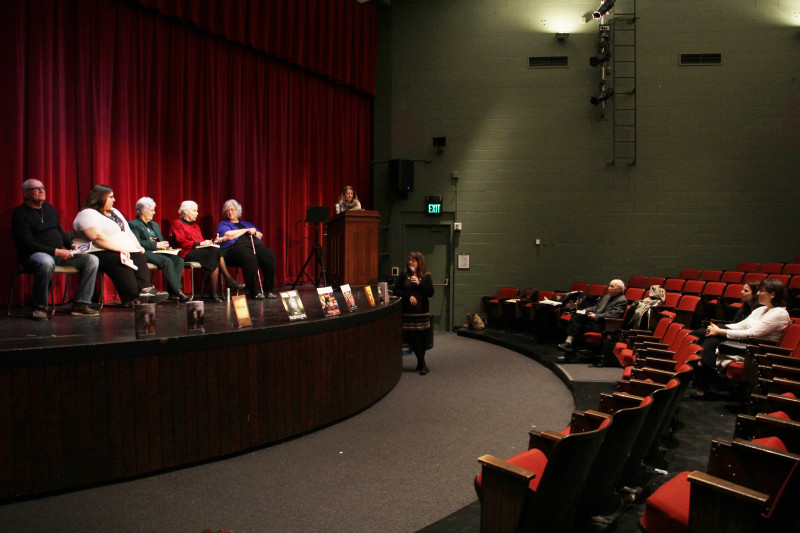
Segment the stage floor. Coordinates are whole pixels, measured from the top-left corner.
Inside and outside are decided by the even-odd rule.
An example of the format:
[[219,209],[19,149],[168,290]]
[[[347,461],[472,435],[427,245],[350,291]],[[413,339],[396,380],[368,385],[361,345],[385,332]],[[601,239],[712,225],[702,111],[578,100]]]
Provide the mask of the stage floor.
[[[341,311],[341,315],[328,317],[324,315],[316,289],[313,285],[296,286],[308,318],[291,322],[280,298],[262,300],[248,299],[247,303],[253,326],[239,328],[232,304],[228,301],[220,303],[204,298],[204,332],[188,331],[186,306],[170,300],[156,305],[155,318],[156,329],[154,335],[137,339],[135,328],[135,310],[117,305],[105,305],[97,317],[72,316],[68,311],[58,310],[51,319],[46,321],[36,321],[29,317],[9,317],[5,313],[0,320],[0,354],[5,352],[46,348],[86,346],[122,342],[164,340],[179,337],[201,337],[237,331],[279,329],[288,325],[313,327],[313,323],[322,323],[369,312],[382,306],[370,307],[363,289],[354,288],[353,293],[358,309],[349,312],[341,291],[333,292]],[[13,313],[30,313],[30,308],[12,308]],[[274,294],[289,290],[288,286],[275,288]],[[300,333],[292,327],[293,333]]]

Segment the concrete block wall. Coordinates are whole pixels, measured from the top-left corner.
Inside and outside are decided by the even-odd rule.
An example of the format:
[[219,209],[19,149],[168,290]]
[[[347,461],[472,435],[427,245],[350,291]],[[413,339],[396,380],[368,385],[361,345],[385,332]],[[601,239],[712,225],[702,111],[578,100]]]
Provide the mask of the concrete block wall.
[[[599,86],[599,69],[588,64],[597,40],[598,22],[579,23],[580,16],[596,7],[597,2],[558,0],[394,0],[380,15],[379,83],[375,103],[375,161],[397,158],[415,160],[415,189],[405,201],[387,189],[387,165],[375,163],[373,206],[384,214],[386,265],[403,265],[403,222],[422,210],[425,195],[444,195],[445,220],[461,221],[464,230],[453,234],[453,254],[470,253],[470,271],[453,271],[453,314],[457,320],[477,308],[481,296],[494,293],[500,285],[563,289],[576,279],[595,283],[637,274],[672,276],[684,267],[731,269],[739,260],[790,261],[800,252],[800,234],[797,213],[800,160],[800,0],[639,0],[636,4],[636,165],[613,160],[613,101],[602,118],[599,108],[588,102]],[[680,66],[681,53],[722,53],[722,65]],[[528,56],[568,56],[569,67],[528,69]],[[617,0],[614,12],[621,24],[622,14],[632,11],[633,0]],[[440,154],[432,147],[432,137],[447,137],[446,149]],[[566,41],[555,40],[557,30],[571,33]]]

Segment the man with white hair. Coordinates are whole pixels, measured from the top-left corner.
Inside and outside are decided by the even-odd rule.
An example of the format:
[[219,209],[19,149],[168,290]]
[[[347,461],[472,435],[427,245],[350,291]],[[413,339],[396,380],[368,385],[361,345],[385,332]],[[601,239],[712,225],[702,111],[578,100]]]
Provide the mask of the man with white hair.
[[609,282],[606,293],[595,305],[573,313],[567,327],[567,336],[565,342],[557,347],[566,353],[559,358],[559,362],[569,362],[575,358],[574,339],[578,338],[587,332],[596,331],[603,331],[606,318],[622,318],[627,308],[627,301],[625,295],[625,285],[621,280],[615,279]]
[[12,231],[17,251],[18,263],[34,274],[33,302],[33,318],[39,320],[50,319],[47,310],[49,289],[55,267],[61,265],[74,267],[80,270],[81,275],[71,314],[78,316],[98,316],[100,311],[89,307],[94,290],[96,276],[99,264],[98,258],[89,253],[73,253],[76,248],[69,235],[62,228],[57,211],[51,204],[45,202],[46,188],[40,180],[30,179],[22,183],[23,203],[14,210],[12,217]]

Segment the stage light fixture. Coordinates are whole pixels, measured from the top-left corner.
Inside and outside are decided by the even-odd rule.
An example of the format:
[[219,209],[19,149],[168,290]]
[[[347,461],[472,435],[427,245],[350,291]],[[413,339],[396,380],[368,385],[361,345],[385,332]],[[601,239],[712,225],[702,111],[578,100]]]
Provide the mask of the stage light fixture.
[[606,41],[599,41],[597,45],[598,52],[596,56],[591,57],[589,60],[591,66],[597,66],[607,62],[611,55],[610,47]]
[[590,102],[594,105],[598,105],[603,102],[613,97],[614,93],[613,87],[608,86],[604,81],[600,85],[600,92],[596,95],[591,97]]
[[603,1],[598,8],[593,14],[593,18],[598,19],[602,17],[612,9],[616,0],[603,0]]

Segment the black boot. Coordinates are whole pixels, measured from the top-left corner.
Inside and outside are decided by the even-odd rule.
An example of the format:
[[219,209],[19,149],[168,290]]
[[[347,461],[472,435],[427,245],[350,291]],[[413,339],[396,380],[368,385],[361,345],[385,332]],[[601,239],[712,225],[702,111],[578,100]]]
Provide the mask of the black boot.
[[417,369],[418,370],[420,375],[426,375],[429,371],[428,367],[426,366],[425,359],[425,355],[424,353],[421,355],[417,356],[418,360]]

